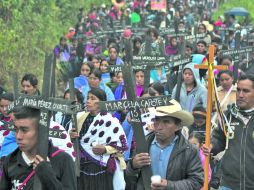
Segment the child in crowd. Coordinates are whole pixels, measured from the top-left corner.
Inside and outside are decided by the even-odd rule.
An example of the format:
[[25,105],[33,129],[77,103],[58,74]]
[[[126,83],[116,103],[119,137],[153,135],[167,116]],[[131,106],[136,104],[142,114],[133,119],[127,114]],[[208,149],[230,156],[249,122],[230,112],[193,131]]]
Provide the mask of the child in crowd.
[[[194,132],[190,134],[189,138],[189,142],[198,148],[200,157],[202,163],[202,167],[204,168],[205,160],[205,156],[202,149],[201,148],[203,144],[203,140],[202,135],[198,132]],[[209,164],[208,178],[209,182],[211,178],[211,169]]]
[[198,106],[193,109],[192,114],[194,118],[194,123],[189,128],[189,135],[194,132],[198,132],[202,138],[202,142],[206,141],[205,140],[206,123],[206,112],[205,108],[201,107],[203,106]]
[[102,82],[106,84],[106,83],[110,82],[110,73],[108,71],[108,67],[109,65],[106,59],[102,59],[100,65],[100,70],[102,74]]
[[80,69],[80,76],[74,78],[74,84],[75,88],[79,89],[80,91],[82,87],[83,86],[88,84],[88,77],[94,68],[93,63],[89,61],[85,61],[87,62],[83,62]]

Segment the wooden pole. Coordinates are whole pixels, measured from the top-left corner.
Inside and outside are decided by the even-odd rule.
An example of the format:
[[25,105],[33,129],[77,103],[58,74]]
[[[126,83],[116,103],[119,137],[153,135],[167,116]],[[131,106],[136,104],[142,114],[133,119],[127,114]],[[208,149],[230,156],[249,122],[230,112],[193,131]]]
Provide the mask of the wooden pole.
[[[213,71],[212,67],[214,60],[214,46],[210,45],[209,48],[209,54],[208,73],[208,81],[207,106],[206,125],[205,145],[205,146],[209,148],[210,146],[211,127],[211,122],[212,104],[212,95],[213,90],[212,85],[213,81],[212,77]],[[208,180],[209,174],[209,165],[210,157],[209,155],[205,157],[204,174],[204,190],[208,190],[209,178]]]
[[[206,126],[205,145],[208,149],[210,147],[211,129],[211,120],[212,106],[213,104],[212,99],[214,91],[213,84],[213,69],[224,70],[228,69],[228,67],[226,66],[218,65],[220,66],[215,66],[213,65],[214,61],[214,47],[213,45],[209,45],[209,56],[208,65],[195,65],[195,68],[203,69],[207,69],[208,71],[208,84],[207,101]],[[208,178],[209,176],[209,166],[210,156],[205,156],[204,173],[204,186],[203,188],[204,190],[208,190],[208,186],[209,182]]]

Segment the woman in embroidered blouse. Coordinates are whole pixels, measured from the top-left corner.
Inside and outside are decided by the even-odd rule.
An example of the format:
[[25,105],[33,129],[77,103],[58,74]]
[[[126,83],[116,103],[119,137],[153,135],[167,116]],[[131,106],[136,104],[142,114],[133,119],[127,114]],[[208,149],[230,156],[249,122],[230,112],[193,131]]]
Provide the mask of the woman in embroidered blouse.
[[236,102],[236,86],[232,84],[234,79],[233,76],[233,72],[229,70],[227,70],[219,72],[218,76],[220,84],[220,85],[217,90],[218,94],[218,97],[220,101],[223,112],[224,111],[226,110],[228,105]]
[[100,112],[98,101],[106,101],[106,95],[104,91],[98,88],[89,90],[86,105],[86,111],[89,112],[86,116],[78,116],[78,131],[81,125],[81,129],[79,134],[72,129],[71,137],[80,139],[80,170],[79,189],[86,190],[108,190],[115,189],[124,190],[125,184],[123,173],[123,169],[126,167],[122,153],[127,149],[126,138],[123,130],[119,122],[116,118],[113,118],[111,114]]

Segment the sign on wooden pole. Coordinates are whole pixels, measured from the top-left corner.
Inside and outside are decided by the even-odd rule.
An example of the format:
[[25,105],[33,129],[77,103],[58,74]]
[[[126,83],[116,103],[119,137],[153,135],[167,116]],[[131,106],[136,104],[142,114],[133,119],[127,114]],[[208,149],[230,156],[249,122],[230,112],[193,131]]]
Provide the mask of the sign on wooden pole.
[[[131,54],[128,54],[129,50],[128,47],[131,47],[127,44],[125,44],[125,49],[127,53],[126,57],[125,64],[121,65],[121,70],[123,73],[124,80],[124,84],[126,87],[127,100],[122,100],[103,102],[99,102],[100,109],[103,111],[115,111],[126,110],[130,111],[131,123],[136,141],[136,152],[141,153],[148,152],[148,145],[145,138],[142,125],[141,114],[141,109],[144,108],[163,106],[169,105],[173,104],[169,101],[171,100],[171,96],[152,97],[144,98],[137,98],[136,92],[136,88],[133,70],[132,65],[132,58]],[[151,183],[150,179],[152,174],[151,166],[146,166],[141,168],[141,173],[143,184],[145,190],[151,190]],[[127,40],[126,43],[130,43]]]
[[[72,114],[79,110],[78,106],[72,104],[73,102],[50,97],[50,95],[52,88],[53,80],[52,76],[54,71],[53,70],[54,66],[52,62],[53,60],[53,54],[49,55],[46,55],[45,58],[44,72],[43,81],[42,94],[43,95],[39,96],[19,95],[19,98],[17,99],[8,106],[8,111],[12,111],[14,107],[19,106],[24,106],[33,108],[40,109],[40,116],[38,132],[38,140],[36,148],[37,150],[37,154],[41,156],[46,160],[48,153],[48,147],[49,127],[51,116],[52,111],[59,111],[65,113],[70,113]],[[37,175],[35,175],[33,189],[40,190],[42,189],[41,185],[40,180]],[[18,91],[14,93],[18,96]],[[18,85],[14,84],[16,89]]]
[[240,59],[241,59],[240,56],[241,55],[245,54],[246,56],[249,53],[253,52],[254,48],[253,46],[249,46],[240,48],[239,33],[238,36],[236,40],[236,49],[228,50],[224,50],[220,52],[220,55],[223,56],[229,55],[233,57],[234,65],[233,76],[234,74],[234,84],[237,81],[238,77],[238,71]]
[[[131,125],[133,129],[137,147],[136,148],[136,153],[141,153],[148,152],[148,145],[145,138],[142,125],[141,114],[140,110],[143,108],[155,107],[162,106],[171,105],[171,96],[150,97],[144,98],[136,98],[136,94],[135,87],[134,78],[132,69],[130,65],[124,64],[122,70],[126,87],[127,100],[122,100],[103,102],[99,102],[100,109],[104,111],[113,111],[126,110],[130,111]],[[150,176],[151,178],[152,172],[150,166],[146,166],[141,168],[142,179],[145,190],[151,190],[150,184],[151,186]]]

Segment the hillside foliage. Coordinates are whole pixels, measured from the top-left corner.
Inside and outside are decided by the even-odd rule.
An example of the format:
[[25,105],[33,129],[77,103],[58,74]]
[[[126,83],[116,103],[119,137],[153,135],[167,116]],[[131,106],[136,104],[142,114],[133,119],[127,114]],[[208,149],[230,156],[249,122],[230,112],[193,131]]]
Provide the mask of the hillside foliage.
[[12,83],[12,72],[18,72],[20,79],[23,74],[28,72],[36,74],[39,78],[41,85],[41,79],[43,72],[43,66],[45,54],[47,52],[51,52],[56,44],[58,43],[60,36],[65,35],[68,28],[75,25],[77,21],[77,16],[79,8],[82,7],[87,11],[92,4],[102,4],[103,0],[95,0],[97,1],[89,0],[84,1],[76,0],[1,0],[0,3],[0,50],[0,85],[11,91],[12,89],[11,85]]
[[249,11],[250,13],[250,20],[253,24],[254,18],[254,12],[251,10],[254,10],[254,4],[252,0],[220,0],[221,2],[219,6],[217,11],[213,14],[213,19],[216,20],[217,20],[218,16],[223,15],[224,15],[224,11],[231,9],[235,7],[242,7]]

